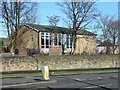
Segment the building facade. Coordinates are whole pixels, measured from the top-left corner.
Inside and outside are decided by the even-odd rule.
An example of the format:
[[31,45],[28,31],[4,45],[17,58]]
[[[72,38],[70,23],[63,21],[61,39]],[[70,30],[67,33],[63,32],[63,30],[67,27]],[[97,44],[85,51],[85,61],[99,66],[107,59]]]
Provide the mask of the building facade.
[[[38,52],[46,54],[50,54],[51,50],[51,48],[56,48],[57,51],[58,49],[60,53],[61,51],[61,55],[64,51],[64,53],[70,53],[72,49],[73,51],[72,38],[72,31],[66,28],[62,27],[57,27],[47,26],[32,24],[26,24],[20,27],[22,28],[19,31],[19,33],[17,39],[17,48],[19,49],[20,47],[24,47],[28,49],[29,50],[28,52],[32,53],[36,53]],[[94,34],[85,30],[81,30],[78,32],[77,33],[76,48],[75,53],[77,54],[81,54],[85,53],[90,54],[95,54],[96,52],[96,34]]]
[[95,53],[100,54],[119,54],[120,50],[119,52],[119,45],[114,45],[110,42],[104,41],[105,42],[101,42],[99,45],[98,44],[96,48],[97,52]]

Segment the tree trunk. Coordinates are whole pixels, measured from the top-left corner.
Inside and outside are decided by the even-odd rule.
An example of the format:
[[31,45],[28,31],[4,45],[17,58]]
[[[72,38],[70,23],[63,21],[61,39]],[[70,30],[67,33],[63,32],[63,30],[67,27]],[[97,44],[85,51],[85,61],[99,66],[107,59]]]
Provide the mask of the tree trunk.
[[73,35],[73,55],[76,54],[76,31]]
[[73,30],[73,48],[74,46],[73,54],[77,54],[75,53],[76,49],[76,36],[77,28],[76,23],[77,25],[76,15],[74,13],[74,17]]

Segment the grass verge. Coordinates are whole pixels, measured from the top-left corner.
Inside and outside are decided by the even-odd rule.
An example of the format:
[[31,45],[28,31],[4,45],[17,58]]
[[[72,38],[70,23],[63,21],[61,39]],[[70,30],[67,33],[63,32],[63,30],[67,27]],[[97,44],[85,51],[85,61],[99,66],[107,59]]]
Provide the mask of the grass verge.
[[[100,73],[113,72],[118,72],[118,69],[97,69],[99,70],[95,69],[96,70],[90,69],[92,70],[62,70],[50,71],[49,74],[52,75],[65,75],[74,74],[78,74],[91,73]],[[14,73],[16,72],[12,73],[4,73],[0,74],[0,77],[4,78],[5,77],[23,77],[36,76],[41,76],[42,74],[42,72],[40,71],[36,71],[32,72],[20,72]]]

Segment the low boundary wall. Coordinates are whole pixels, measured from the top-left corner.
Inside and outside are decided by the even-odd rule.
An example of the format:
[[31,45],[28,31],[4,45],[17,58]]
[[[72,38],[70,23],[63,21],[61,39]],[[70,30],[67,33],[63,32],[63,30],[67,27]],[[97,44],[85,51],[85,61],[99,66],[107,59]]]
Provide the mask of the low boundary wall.
[[42,55],[38,57],[2,57],[2,72],[13,71],[26,71],[37,70],[41,70],[44,65],[47,65],[48,66],[50,70],[59,70],[76,69],[81,69],[102,68],[118,68],[120,63],[119,59],[118,61],[118,56],[120,55],[94,55],[90,56],[76,55],[72,56],[74,55],[64,55],[56,56]]

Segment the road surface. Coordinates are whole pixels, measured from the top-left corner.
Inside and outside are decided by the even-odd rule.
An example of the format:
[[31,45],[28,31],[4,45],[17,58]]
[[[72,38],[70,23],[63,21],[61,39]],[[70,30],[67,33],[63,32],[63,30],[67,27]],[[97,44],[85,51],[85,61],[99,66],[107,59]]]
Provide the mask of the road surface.
[[118,74],[117,72],[115,73],[94,73],[88,74],[66,75],[56,75],[50,76],[50,80],[48,81],[38,80],[34,80],[36,77],[37,79],[41,78],[40,76],[30,77],[25,77],[9,78],[1,78],[2,80],[2,90],[7,90],[11,88],[12,89],[17,90],[15,89],[26,90],[38,90],[46,88],[44,89],[49,90],[54,90],[61,89],[59,90],[65,89],[72,90],[120,90],[120,89],[118,89]]

